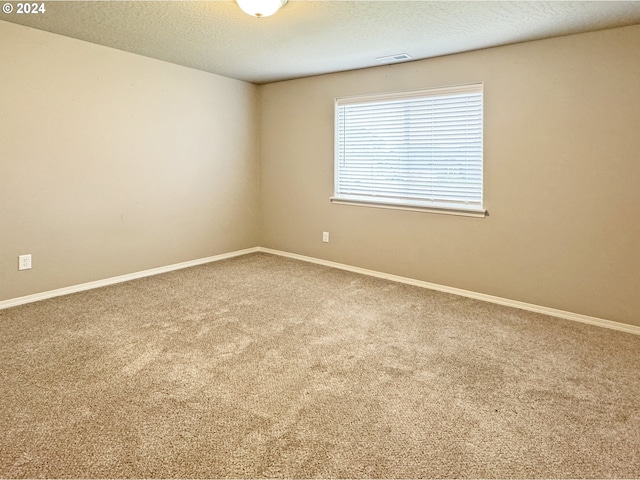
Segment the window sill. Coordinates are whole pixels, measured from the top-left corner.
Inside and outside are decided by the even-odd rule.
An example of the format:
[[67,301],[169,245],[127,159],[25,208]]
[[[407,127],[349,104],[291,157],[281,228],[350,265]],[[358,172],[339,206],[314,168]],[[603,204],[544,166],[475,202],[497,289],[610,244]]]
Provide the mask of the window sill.
[[483,218],[489,215],[488,211],[483,209],[466,209],[462,208],[458,209],[451,208],[427,206],[409,205],[359,200],[346,199],[344,198],[330,197],[330,201],[335,204],[388,209],[420,212],[425,213],[429,213]]

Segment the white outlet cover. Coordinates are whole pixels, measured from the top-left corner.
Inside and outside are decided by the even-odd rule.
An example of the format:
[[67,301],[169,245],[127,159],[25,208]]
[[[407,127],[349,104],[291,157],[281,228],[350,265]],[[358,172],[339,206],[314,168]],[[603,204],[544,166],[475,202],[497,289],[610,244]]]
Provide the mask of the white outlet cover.
[[323,236],[322,238],[323,242],[327,242],[328,244],[329,240],[329,232],[323,232]]
[[31,269],[32,267],[32,258],[31,254],[26,254],[28,255],[19,255],[19,262],[18,269],[21,270]]

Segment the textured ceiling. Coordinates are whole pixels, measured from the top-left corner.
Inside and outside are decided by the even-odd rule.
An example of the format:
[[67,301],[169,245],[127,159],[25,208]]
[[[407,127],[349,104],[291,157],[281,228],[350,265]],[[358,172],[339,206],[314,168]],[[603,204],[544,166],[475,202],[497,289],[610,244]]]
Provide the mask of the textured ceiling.
[[292,0],[273,17],[257,19],[244,14],[233,0],[202,1],[65,1],[45,0],[46,13],[26,15],[0,13],[0,19],[229,77],[261,84],[281,80],[379,65],[375,57],[406,53],[418,59],[537,39],[640,23],[640,1],[569,1],[401,1],[314,1]]

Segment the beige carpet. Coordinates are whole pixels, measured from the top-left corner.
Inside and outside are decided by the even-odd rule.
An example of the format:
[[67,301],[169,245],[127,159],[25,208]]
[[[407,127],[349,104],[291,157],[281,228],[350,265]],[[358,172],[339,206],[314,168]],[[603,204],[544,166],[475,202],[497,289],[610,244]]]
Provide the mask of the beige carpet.
[[466,478],[640,478],[640,337],[264,254],[252,255],[0,311],[0,477],[185,477]]

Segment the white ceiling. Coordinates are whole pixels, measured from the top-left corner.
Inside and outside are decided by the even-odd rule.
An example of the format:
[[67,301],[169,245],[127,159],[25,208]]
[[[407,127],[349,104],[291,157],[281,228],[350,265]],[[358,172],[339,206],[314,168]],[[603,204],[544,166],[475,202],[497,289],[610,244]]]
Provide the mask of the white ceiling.
[[45,0],[46,13],[25,15],[0,13],[0,19],[233,78],[260,84],[294,78],[379,65],[376,57],[405,53],[420,59],[537,39],[640,23],[640,1],[438,1],[416,0],[394,1],[372,0],[363,1],[293,0],[272,17],[257,19],[244,14],[233,0],[205,1],[65,1]]

